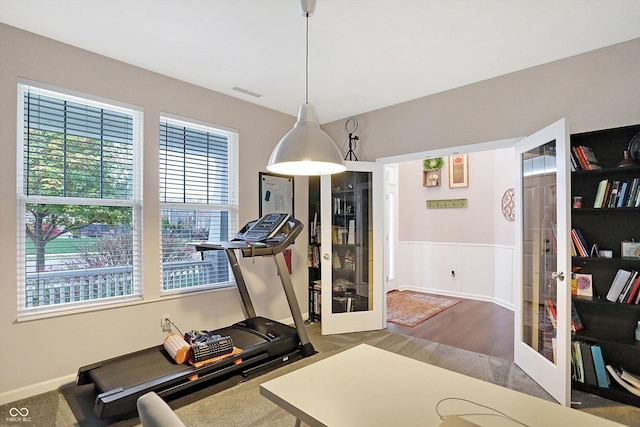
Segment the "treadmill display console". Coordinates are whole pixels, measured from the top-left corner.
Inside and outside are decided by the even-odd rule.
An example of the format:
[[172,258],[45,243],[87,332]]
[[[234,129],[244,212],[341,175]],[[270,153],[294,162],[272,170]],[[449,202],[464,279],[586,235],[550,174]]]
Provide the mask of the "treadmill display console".
[[267,214],[262,217],[256,222],[251,225],[244,233],[238,233],[235,238],[249,242],[262,242],[274,237],[278,234],[279,231],[289,218],[291,216],[286,213],[270,213],[272,214]]

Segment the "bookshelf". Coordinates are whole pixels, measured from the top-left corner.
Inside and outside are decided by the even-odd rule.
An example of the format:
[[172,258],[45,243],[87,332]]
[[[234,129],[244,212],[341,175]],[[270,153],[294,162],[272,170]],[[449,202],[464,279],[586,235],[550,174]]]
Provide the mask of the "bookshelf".
[[[622,258],[621,241],[640,240],[640,207],[628,202],[629,191],[622,201],[610,199],[611,190],[617,181],[619,190],[625,182],[628,191],[636,178],[640,178],[640,163],[624,167],[618,166],[633,137],[640,132],[640,125],[636,125],[570,135],[570,140],[572,155],[577,166],[571,175],[571,197],[582,197],[581,207],[571,209],[571,227],[580,231],[583,236],[589,257],[572,256],[572,268],[574,272],[592,275],[593,297],[574,295],[573,300],[584,327],[574,335],[574,340],[600,346],[605,364],[618,369],[622,368],[636,374],[640,374],[640,342],[636,341],[634,334],[637,323],[640,319],[640,304],[612,302],[605,298],[619,269],[640,271],[640,258]],[[572,385],[576,389],[628,404],[640,407],[640,397],[627,391],[610,378],[610,386],[605,388],[573,380]],[[596,157],[596,167],[586,171],[580,165],[575,148],[580,146],[585,147]],[[598,189],[602,182],[609,184],[609,189],[602,199],[602,207],[596,208]],[[611,258],[598,257],[592,250],[594,244],[598,249],[611,251]]]
[[309,225],[308,270],[308,301],[309,305],[308,310],[308,322],[312,322],[321,321],[321,277],[320,234],[320,176],[310,176],[308,181],[309,193],[309,203],[308,208],[309,216],[308,221]]

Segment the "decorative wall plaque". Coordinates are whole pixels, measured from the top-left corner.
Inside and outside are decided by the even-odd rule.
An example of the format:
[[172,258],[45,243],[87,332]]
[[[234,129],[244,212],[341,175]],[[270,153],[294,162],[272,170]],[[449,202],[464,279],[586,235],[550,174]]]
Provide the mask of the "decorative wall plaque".
[[426,207],[429,209],[456,208],[467,208],[467,199],[443,199],[441,200],[426,200]]
[[505,191],[502,197],[501,208],[502,208],[502,212],[505,218],[509,221],[515,221],[515,192],[514,188],[510,188]]

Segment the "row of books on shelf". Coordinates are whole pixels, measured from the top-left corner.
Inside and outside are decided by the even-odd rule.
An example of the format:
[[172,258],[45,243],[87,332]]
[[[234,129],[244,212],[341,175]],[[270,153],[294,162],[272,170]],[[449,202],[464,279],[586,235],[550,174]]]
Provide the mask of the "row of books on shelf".
[[593,208],[607,208],[640,207],[640,176],[635,178],[626,180],[615,180],[603,179],[599,183],[597,188]]
[[606,389],[610,388],[612,378],[616,383],[629,392],[640,397],[640,376],[630,372],[622,367],[618,369],[609,364],[605,363],[601,347],[595,344],[585,342],[578,340],[574,340],[571,347],[572,377],[574,381],[592,386]]
[[351,245],[355,244],[355,220],[349,220],[348,227],[344,227],[332,226],[332,244],[347,244]]
[[[580,317],[576,308],[572,300],[571,305],[571,329],[572,333],[582,330],[584,327]],[[548,317],[552,324],[554,329],[557,329],[557,313],[556,308],[552,299],[548,299],[545,306]]]
[[322,288],[320,280],[314,281],[312,286],[313,296],[312,300],[313,310],[314,315],[321,315],[321,292]]
[[618,269],[606,296],[607,301],[631,304],[640,304],[640,272],[633,270]]
[[571,162],[573,170],[593,170],[602,169],[591,147],[585,146],[573,146],[571,149]]
[[571,233],[571,255],[574,256],[586,257],[593,256],[597,256],[597,249],[592,248],[590,249],[582,233],[579,229],[572,228]]
[[307,263],[307,267],[312,268],[319,268],[320,266],[320,247],[321,246],[309,244],[308,246]]
[[574,381],[602,388],[609,388],[610,382],[608,375],[601,348],[600,346],[578,340],[574,340],[571,347],[572,377]]

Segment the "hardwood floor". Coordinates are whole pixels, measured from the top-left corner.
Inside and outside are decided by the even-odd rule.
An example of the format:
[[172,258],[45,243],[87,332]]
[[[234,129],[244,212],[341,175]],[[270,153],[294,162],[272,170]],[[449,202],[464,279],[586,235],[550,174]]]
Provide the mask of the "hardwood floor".
[[512,361],[514,357],[514,313],[508,309],[493,303],[473,300],[456,298],[461,300],[461,302],[414,327],[407,327],[387,322],[387,330],[393,332],[428,340],[479,353]]

